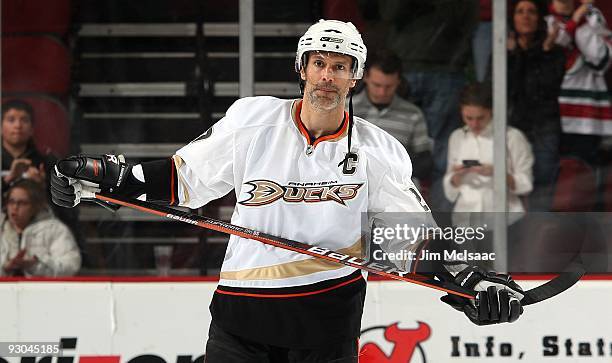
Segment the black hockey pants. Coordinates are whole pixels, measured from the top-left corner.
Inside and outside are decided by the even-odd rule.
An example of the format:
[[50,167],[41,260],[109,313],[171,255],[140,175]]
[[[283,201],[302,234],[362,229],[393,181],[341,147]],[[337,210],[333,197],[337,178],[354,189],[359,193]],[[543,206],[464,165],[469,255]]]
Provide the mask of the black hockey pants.
[[278,347],[254,342],[226,332],[211,322],[206,350],[205,363],[320,363],[358,363],[358,346],[356,340],[333,344],[325,347],[314,349],[294,349]]

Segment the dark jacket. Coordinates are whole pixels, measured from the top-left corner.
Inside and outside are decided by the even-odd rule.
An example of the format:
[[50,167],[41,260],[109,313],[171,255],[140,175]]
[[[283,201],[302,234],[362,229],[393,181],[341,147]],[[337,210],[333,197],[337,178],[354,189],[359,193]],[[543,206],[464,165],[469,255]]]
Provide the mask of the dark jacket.
[[509,124],[522,130],[533,143],[539,133],[553,133],[560,134],[561,130],[559,105],[558,100],[561,84],[563,79],[565,58],[562,50],[556,48],[547,52],[543,51],[540,42],[529,49],[525,50],[518,47],[513,51],[508,52],[508,114]]
[[[27,147],[24,153],[16,158],[23,159],[30,159],[32,162],[32,166],[45,165],[45,169],[48,169],[52,162],[49,160],[38,151],[32,142],[30,142]],[[2,171],[4,172],[9,171],[13,162],[15,158],[2,146]],[[4,178],[2,178],[2,193],[6,192],[9,186],[4,183]]]
[[[32,160],[32,166],[44,165],[47,176],[46,181],[46,187],[49,204],[54,215],[58,218],[70,228],[77,241],[82,241],[82,237],[78,222],[78,208],[62,208],[51,202],[50,185],[50,173],[54,171],[54,166],[57,159],[52,155],[42,155],[31,141],[25,152],[17,158],[24,158]],[[15,158],[2,146],[2,172],[10,170],[11,164]],[[11,185],[7,185],[4,181],[4,178],[2,178],[0,197],[4,198],[6,193]]]

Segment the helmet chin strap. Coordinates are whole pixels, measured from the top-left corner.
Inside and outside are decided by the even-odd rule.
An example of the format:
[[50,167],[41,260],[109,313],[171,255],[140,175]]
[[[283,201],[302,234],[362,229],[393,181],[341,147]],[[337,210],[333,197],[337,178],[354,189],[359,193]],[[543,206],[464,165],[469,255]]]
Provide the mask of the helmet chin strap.
[[353,106],[352,101],[353,91],[352,87],[349,92],[349,107],[348,130],[348,149],[347,153],[344,159],[337,165],[340,166],[343,164],[345,169],[348,169],[348,163],[351,158],[349,157],[352,155],[351,148],[351,143],[353,123]]

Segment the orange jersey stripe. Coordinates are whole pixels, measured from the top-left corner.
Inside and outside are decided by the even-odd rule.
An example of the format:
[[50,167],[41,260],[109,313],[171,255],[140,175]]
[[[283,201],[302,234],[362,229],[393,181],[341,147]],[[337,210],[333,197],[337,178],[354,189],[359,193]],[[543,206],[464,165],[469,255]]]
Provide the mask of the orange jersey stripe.
[[[316,147],[317,144],[323,141],[334,139],[339,137],[344,134],[348,127],[348,113],[345,111],[343,120],[340,129],[336,132],[330,135],[326,135],[315,139],[311,146]],[[308,140],[308,144],[311,144],[311,137],[301,119],[300,115],[303,101],[298,101],[296,108],[296,113],[295,115],[297,123],[298,128],[304,137]]]

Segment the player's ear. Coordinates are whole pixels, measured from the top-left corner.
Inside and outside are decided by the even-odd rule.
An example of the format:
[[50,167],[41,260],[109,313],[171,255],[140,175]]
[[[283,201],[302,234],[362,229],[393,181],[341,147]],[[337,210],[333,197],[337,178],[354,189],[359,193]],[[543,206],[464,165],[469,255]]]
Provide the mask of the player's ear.
[[302,80],[306,81],[305,68],[306,67],[302,67],[300,70],[300,76]]
[[351,83],[350,88],[354,88],[356,86],[357,80],[353,79],[352,81],[351,79]]

